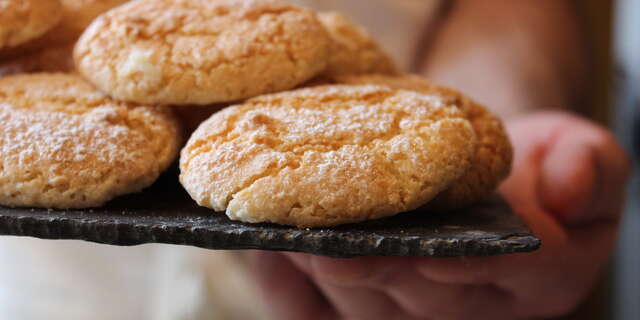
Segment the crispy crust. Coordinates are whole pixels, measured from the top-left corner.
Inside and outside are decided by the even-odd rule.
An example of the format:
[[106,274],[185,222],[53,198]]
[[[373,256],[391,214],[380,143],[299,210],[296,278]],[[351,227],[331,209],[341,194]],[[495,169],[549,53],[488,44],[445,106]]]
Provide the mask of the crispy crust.
[[179,127],[170,110],[160,107],[141,106],[113,101],[76,76],[61,74],[34,74],[0,78],[0,205],[59,208],[79,208],[99,206],[119,195],[140,191],[154,182],[162,171],[166,169],[176,156],[180,142]]
[[59,0],[0,0],[0,50],[16,47],[40,36],[52,28],[59,22],[62,17],[62,7]]
[[322,86],[254,98],[243,104],[232,106],[214,115],[195,132],[181,154],[181,183],[200,205],[224,212],[232,219],[248,222],[271,222],[302,227],[330,226],[379,218],[414,209],[426,203],[466,171],[475,147],[475,136],[469,123],[457,108],[443,105],[440,101],[410,91],[396,90],[378,86]]
[[330,42],[329,37],[314,13],[276,0],[137,0],[118,7],[99,17],[80,38],[74,54],[77,67],[84,76],[104,91],[118,99],[147,103],[176,104],[208,104],[238,100],[266,93],[290,89],[323,71],[328,63]]
[[368,75],[357,77],[339,77],[334,80],[339,83],[356,84],[369,84],[384,85],[393,88],[410,90],[441,99],[448,105],[455,106],[464,112],[474,128],[478,141],[478,145],[471,168],[447,190],[438,195],[429,205],[433,208],[439,210],[448,210],[461,208],[472,204],[494,192],[498,185],[510,174],[513,157],[513,149],[507,133],[500,119],[494,115],[485,107],[476,103],[459,92],[455,90],[433,84],[420,77],[410,75],[406,76],[392,77],[381,75]]

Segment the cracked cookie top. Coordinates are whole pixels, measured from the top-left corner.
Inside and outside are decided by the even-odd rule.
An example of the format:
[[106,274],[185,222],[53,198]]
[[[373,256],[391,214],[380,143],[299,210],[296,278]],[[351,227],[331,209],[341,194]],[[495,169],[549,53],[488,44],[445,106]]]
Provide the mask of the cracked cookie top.
[[494,192],[500,183],[510,174],[513,156],[512,146],[510,140],[501,120],[486,108],[468,98],[456,90],[436,85],[420,77],[409,75],[404,76],[367,75],[363,76],[351,76],[339,77],[334,80],[338,83],[360,85],[383,85],[391,88],[416,91],[430,97],[441,99],[447,104],[458,108],[463,111],[473,127],[478,140],[478,145],[469,170],[448,189],[436,197],[430,204],[432,208],[440,210],[449,210],[461,208],[472,204]]
[[78,208],[98,206],[119,195],[139,191],[153,183],[176,157],[181,139],[179,127],[170,110],[163,107],[142,106],[114,101],[77,76],[64,74],[33,74],[0,78],[0,205],[57,208]]
[[15,47],[40,36],[52,28],[59,22],[62,17],[62,7],[59,0],[0,0],[0,50],[3,49]]
[[78,70],[94,84],[117,99],[146,103],[186,105],[191,104],[207,104],[237,100],[262,94],[290,89],[323,71],[328,63],[330,42],[329,37],[314,13],[277,0],[138,0],[123,5],[100,16],[82,35],[75,49],[74,57]]
[[466,171],[476,144],[473,130],[461,111],[454,107],[443,104],[441,99],[433,99],[410,91],[396,90],[379,86],[363,86],[329,85],[258,97],[215,114],[198,128],[181,154],[181,182],[193,199],[203,206],[226,212],[231,219],[249,222],[269,222],[306,227],[330,226],[379,218],[414,209],[426,203]]

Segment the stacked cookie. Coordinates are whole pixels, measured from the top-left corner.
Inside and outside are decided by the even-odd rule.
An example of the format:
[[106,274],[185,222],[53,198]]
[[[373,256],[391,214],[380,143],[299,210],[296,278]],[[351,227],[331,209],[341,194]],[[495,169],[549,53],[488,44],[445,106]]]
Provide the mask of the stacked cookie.
[[73,52],[75,42],[85,29],[98,15],[127,1],[121,0],[0,0],[0,94],[0,205],[57,208],[82,208],[99,206],[120,195],[140,191],[153,183],[158,177],[176,158],[182,143],[181,126],[170,108],[115,100],[74,73]]
[[99,15],[112,8],[124,3],[129,0],[0,0],[0,76],[4,76],[14,74],[40,72],[73,72],[73,64],[72,53],[75,42],[90,23]]
[[[122,5],[99,16],[81,35],[72,54],[78,75],[45,74],[13,76],[0,80],[0,122],[0,147],[4,151],[0,158],[0,204],[51,207],[82,207],[99,205],[120,194],[137,191],[151,184],[176,156],[179,140],[178,118],[190,136],[180,155],[180,182],[199,205],[226,212],[230,218],[247,222],[269,222],[306,227],[330,226],[390,216],[426,205],[443,211],[469,205],[490,194],[510,171],[512,150],[500,120],[484,108],[454,90],[440,87],[414,76],[400,75],[392,60],[363,29],[337,13],[317,13],[276,0],[137,0]],[[35,147],[38,140],[48,141]]]

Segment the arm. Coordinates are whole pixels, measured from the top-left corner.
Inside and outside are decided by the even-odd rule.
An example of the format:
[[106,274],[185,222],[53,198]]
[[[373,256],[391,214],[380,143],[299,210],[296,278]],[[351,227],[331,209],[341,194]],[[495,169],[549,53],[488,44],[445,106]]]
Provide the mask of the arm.
[[454,4],[436,36],[431,50],[423,60],[422,72],[437,82],[462,90],[507,118],[534,109],[554,109],[575,106],[587,86],[586,79],[588,57],[573,1],[563,0],[518,1],[488,0],[459,0]]

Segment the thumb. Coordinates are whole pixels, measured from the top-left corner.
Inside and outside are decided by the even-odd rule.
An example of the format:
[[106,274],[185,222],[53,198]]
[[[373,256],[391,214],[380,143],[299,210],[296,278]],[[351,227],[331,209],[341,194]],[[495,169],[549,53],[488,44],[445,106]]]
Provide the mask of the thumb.
[[542,160],[539,187],[538,191],[542,206],[566,224],[578,224],[587,223],[601,219],[616,219],[623,196],[629,169],[629,165],[625,154],[610,133],[594,124],[574,116],[564,115],[561,120],[555,124],[561,128],[554,131]]

